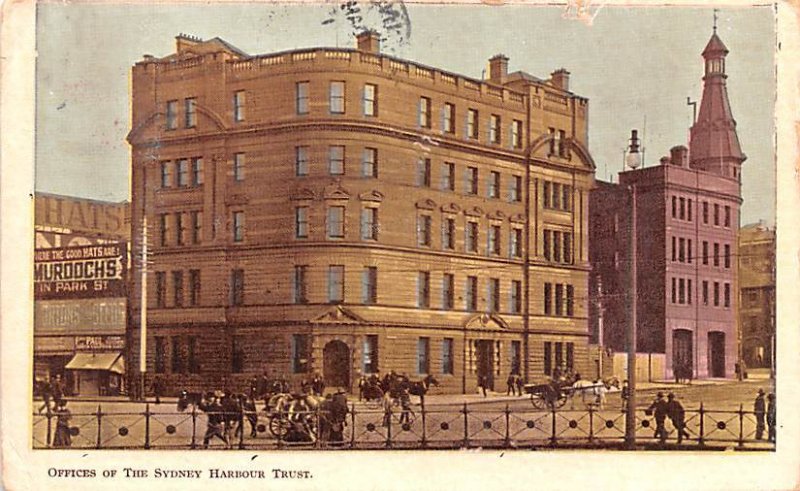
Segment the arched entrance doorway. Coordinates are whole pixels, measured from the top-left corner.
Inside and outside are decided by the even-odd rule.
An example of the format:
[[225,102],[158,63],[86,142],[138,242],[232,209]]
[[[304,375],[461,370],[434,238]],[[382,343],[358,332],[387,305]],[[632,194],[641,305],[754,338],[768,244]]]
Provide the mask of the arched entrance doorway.
[[673,345],[672,349],[673,353],[672,368],[674,374],[676,378],[685,379],[690,379],[694,377],[693,370],[693,352],[692,331],[684,329],[677,329],[673,331]]
[[327,387],[343,387],[348,390],[350,389],[350,351],[347,345],[343,341],[335,340],[326,344],[323,350],[323,375],[325,383]]

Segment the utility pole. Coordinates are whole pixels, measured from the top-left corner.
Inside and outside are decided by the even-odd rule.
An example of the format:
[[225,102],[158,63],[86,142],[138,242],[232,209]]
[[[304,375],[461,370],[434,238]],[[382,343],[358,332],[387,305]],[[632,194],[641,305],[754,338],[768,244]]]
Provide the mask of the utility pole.
[[145,400],[145,386],[147,366],[146,367],[147,344],[147,282],[148,252],[147,222],[145,214],[142,223],[142,241],[141,266],[141,276],[140,321],[140,357],[139,361],[140,383],[140,396],[141,400]]

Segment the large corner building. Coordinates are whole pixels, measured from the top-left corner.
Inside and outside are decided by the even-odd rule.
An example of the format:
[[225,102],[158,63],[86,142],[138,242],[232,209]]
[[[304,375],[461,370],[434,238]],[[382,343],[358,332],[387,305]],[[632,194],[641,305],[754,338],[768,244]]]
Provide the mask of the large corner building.
[[[732,376],[738,356],[738,293],[736,252],[741,200],[740,187],[740,168],[746,157],[740,147],[726,89],[725,59],[728,51],[715,31],[702,54],[705,64],[704,86],[699,111],[690,132],[689,148],[681,145],[672,148],[669,156],[661,158],[659,165],[620,172],[618,184],[600,183],[591,198],[591,230],[592,290],[598,301],[593,303],[593,335],[603,334],[603,345],[617,351],[626,351],[626,327],[631,321],[631,255],[633,235],[637,243],[637,353],[662,356],[663,362],[652,378],[703,378]],[[636,233],[632,233],[632,214],[635,193]]]
[[[218,38],[204,40],[178,35],[176,52],[163,58],[146,56],[132,68],[132,216],[134,243],[140,248],[146,216],[150,265],[148,274],[147,375],[158,373],[170,388],[241,386],[254,375],[284,376],[295,383],[315,372],[322,373],[328,385],[352,389],[362,375],[393,370],[418,378],[432,374],[447,392],[474,391],[480,375],[498,390],[510,372],[518,372],[528,380],[544,379],[556,366],[586,370],[588,331],[587,311],[589,190],[594,186],[594,165],[587,149],[588,100],[569,92],[569,73],[561,68],[545,80],[520,72],[508,73],[508,59],[500,54],[491,59],[489,80],[475,79],[381,54],[376,33],[358,35],[357,49],[312,48],[251,57]],[[141,275],[135,262],[132,293],[132,328],[138,332]]]

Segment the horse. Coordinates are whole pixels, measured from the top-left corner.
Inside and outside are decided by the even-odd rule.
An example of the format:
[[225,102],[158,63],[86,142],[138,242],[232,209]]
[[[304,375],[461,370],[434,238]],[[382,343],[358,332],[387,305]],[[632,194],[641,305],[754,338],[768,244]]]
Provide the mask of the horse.
[[189,392],[185,390],[181,390],[177,403],[177,410],[181,412],[185,411],[190,404],[195,407],[199,406],[199,405],[203,398],[203,394],[196,392]]
[[424,397],[432,385],[433,386],[439,386],[439,383],[433,375],[427,375],[422,381],[411,381],[406,379],[402,380],[395,384],[395,387],[392,387],[391,394],[393,398],[398,398],[403,390],[408,390],[409,394],[417,396],[420,398],[420,405],[424,405]]
[[605,381],[598,380],[594,381],[584,380],[577,380],[570,386],[569,395],[571,403],[571,407],[574,408],[574,398],[579,394],[583,403],[588,406],[594,404],[598,405],[599,409],[603,409],[605,399],[605,395],[608,391],[609,387]]

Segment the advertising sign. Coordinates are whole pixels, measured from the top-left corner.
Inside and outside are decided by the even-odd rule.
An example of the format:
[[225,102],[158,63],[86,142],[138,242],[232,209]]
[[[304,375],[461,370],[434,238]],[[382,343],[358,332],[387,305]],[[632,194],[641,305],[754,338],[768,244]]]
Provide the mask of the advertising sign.
[[122,297],[126,296],[125,281],[125,271],[127,248],[125,242],[108,244],[45,249],[36,249],[34,259],[34,298],[38,300],[59,299],[73,299],[107,297]]
[[117,333],[124,334],[126,325],[126,299],[121,298],[113,299],[57,300],[34,302],[34,327],[37,334],[42,334],[46,331],[52,334],[88,335]]

